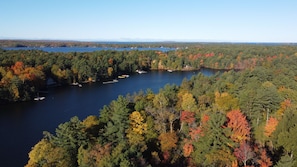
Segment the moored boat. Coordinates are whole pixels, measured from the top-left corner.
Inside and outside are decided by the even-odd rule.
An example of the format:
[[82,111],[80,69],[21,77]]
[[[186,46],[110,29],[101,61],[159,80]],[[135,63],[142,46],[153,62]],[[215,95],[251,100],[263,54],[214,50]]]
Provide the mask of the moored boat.
[[120,79],[128,78],[130,76],[128,75],[121,75],[117,77]]
[[36,101],[40,101],[45,99],[45,97],[35,97],[34,100]]
[[106,81],[102,83],[105,84],[115,83],[119,81],[115,79],[111,81]]
[[147,71],[141,70],[136,70],[137,73],[142,74],[147,73]]
[[82,84],[78,83],[79,82],[75,82],[70,85],[81,87],[82,87]]
[[76,86],[80,83],[77,82],[74,82],[70,85]]

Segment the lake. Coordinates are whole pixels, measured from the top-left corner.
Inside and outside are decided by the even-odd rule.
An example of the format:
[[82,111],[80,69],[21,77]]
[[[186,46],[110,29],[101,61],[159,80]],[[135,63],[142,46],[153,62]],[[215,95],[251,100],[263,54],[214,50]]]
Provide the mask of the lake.
[[[48,131],[53,133],[55,129],[60,124],[70,120],[70,117],[77,116],[82,120],[89,115],[99,115],[99,111],[104,105],[108,105],[112,100],[116,99],[120,95],[132,94],[141,90],[145,91],[149,88],[153,90],[156,93],[167,84],[173,84],[180,85],[184,78],[189,79],[200,71],[175,72],[170,73],[166,71],[152,71],[145,74],[134,74],[125,79],[119,79],[119,82],[110,84],[94,83],[83,84],[81,88],[77,86],[57,87],[49,88],[47,93],[43,95],[47,98],[42,101],[32,101],[13,104],[1,105],[0,108],[0,131],[1,135],[0,150],[0,160],[1,166],[24,166],[28,160],[28,154],[31,149],[43,136],[43,131]],[[200,72],[208,76],[213,75],[216,71],[208,69],[202,69]]]

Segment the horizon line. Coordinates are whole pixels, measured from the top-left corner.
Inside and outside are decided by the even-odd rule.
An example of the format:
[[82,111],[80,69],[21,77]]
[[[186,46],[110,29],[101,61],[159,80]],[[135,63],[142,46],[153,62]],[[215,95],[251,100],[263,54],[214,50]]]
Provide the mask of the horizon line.
[[140,43],[272,43],[279,44],[277,43],[288,44],[297,44],[297,40],[296,42],[280,41],[234,41],[220,40],[214,41],[216,40],[180,40],[176,40],[156,39],[125,39],[127,40],[121,39],[100,39],[96,40],[92,39],[45,39],[40,39],[20,38],[1,38],[0,36],[0,41],[45,41],[70,42],[83,42],[87,43],[87,42],[91,43],[110,42],[117,42],[122,43],[120,42],[126,43],[124,42]]

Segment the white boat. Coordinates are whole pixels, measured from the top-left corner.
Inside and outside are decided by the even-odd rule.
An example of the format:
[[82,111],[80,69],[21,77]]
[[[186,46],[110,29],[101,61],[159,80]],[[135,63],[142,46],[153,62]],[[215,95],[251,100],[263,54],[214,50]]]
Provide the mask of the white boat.
[[147,73],[147,71],[141,70],[136,70],[137,73],[142,74]]
[[77,82],[74,82],[70,85],[76,86],[80,83]]
[[120,79],[128,78],[130,76],[128,75],[121,75],[117,77]]
[[81,87],[82,87],[82,84],[77,83],[79,82],[75,82],[70,85]]
[[167,71],[171,73],[172,72],[174,71],[169,69]]
[[36,101],[40,101],[45,99],[45,97],[35,97],[34,100]]
[[102,83],[105,84],[115,83],[119,81],[115,79],[111,81],[106,81]]

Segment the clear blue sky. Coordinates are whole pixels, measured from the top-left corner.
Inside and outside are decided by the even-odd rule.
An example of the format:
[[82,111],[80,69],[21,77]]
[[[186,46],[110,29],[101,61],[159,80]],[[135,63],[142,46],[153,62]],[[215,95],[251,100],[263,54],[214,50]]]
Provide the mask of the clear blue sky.
[[297,0],[44,0],[1,0],[0,5],[0,39],[48,39],[71,40],[104,41],[170,41],[225,42],[297,42]]

